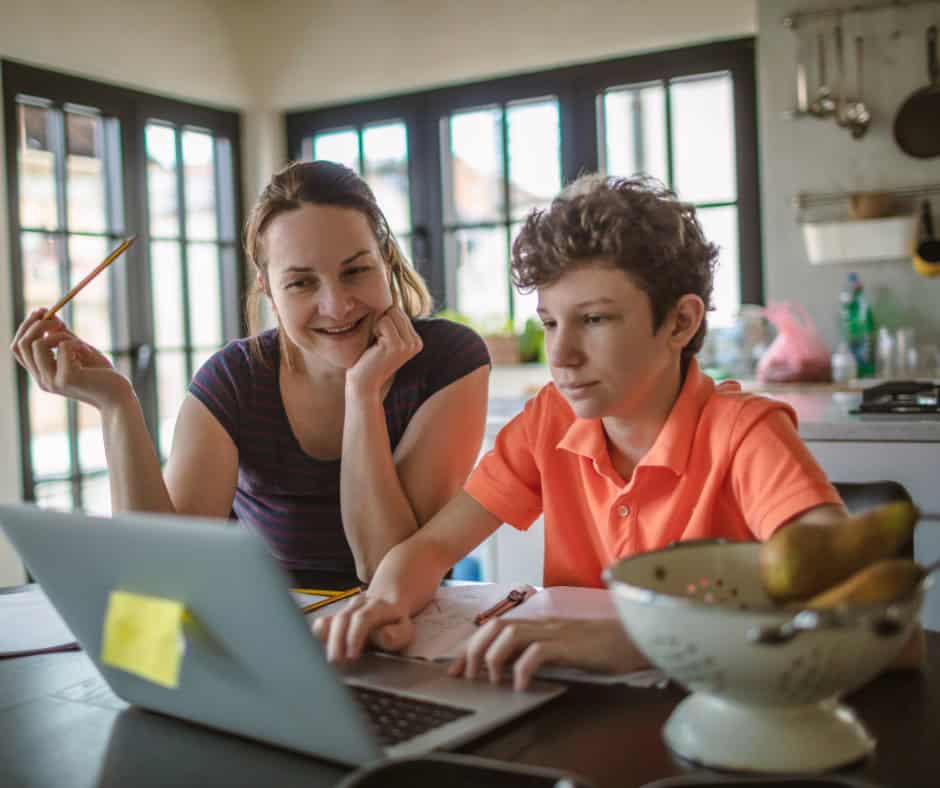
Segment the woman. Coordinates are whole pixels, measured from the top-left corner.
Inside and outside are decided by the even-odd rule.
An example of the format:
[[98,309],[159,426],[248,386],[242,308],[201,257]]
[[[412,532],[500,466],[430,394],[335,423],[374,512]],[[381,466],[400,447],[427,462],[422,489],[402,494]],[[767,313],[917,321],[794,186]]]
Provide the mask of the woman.
[[[100,410],[109,468],[113,511],[137,510],[217,517],[233,515],[256,529],[297,582],[342,586],[358,578],[367,582],[386,552],[418,529],[459,490],[478,454],[485,424],[489,361],[484,343],[472,330],[443,320],[425,319],[431,300],[422,279],[407,265],[369,186],[351,170],[332,162],[296,163],[275,174],[254,207],[246,227],[246,252],[256,271],[255,292],[248,298],[253,337],[232,342],[209,359],[194,377],[178,416],[171,452],[163,473],[132,385],[99,351],[78,339],[58,318],[43,320],[45,310],[34,311],[18,329],[11,349],[42,389],[87,402]],[[257,308],[267,298],[278,328],[259,332]]]

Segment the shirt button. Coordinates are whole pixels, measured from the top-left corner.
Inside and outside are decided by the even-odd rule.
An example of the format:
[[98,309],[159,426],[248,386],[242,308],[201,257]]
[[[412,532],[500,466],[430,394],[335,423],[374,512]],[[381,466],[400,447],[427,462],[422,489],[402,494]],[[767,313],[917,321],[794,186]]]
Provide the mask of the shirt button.
[[629,506],[623,504],[618,507],[617,511],[620,517],[625,518],[629,516],[630,510]]

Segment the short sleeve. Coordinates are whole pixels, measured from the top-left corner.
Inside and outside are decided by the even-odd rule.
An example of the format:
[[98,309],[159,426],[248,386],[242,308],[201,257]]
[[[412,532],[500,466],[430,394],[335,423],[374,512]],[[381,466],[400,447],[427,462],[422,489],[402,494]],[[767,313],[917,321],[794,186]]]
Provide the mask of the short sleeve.
[[740,510],[753,533],[761,540],[766,540],[784,523],[810,509],[825,504],[842,504],[841,498],[798,434],[795,413],[780,402],[776,407],[764,405],[762,413],[738,420],[735,430],[741,432],[731,438],[737,442],[731,464],[729,481]]
[[246,348],[243,342],[233,342],[211,356],[195,374],[188,390],[195,397],[209,410],[230,436],[235,444],[238,445],[242,407],[241,394],[249,390],[250,372]]
[[497,436],[493,449],[484,456],[470,476],[464,487],[465,491],[493,515],[521,530],[526,530],[542,512],[541,475],[534,456],[533,415],[534,408],[531,400],[524,410],[504,426]]
[[468,327],[442,319],[430,319],[416,322],[415,326],[424,343],[423,360],[425,366],[424,388],[425,399],[429,397],[478,368],[490,364],[489,352],[482,338],[474,331]]

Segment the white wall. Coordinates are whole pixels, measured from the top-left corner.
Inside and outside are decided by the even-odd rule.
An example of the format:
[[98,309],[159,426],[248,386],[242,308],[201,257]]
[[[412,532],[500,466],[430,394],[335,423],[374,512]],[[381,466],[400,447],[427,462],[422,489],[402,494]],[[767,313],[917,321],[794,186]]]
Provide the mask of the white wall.
[[661,0],[655,3],[644,0],[411,0],[321,0],[312,4],[291,0],[271,0],[262,5],[241,4],[232,19],[250,63],[256,94],[265,95],[271,108],[301,108],[576,63],[755,33],[756,27],[755,0]]
[[[126,86],[227,108],[239,108],[251,103],[240,56],[227,23],[224,3],[207,0],[163,0],[159,3],[112,0],[29,0],[4,0],[0,5],[0,57]],[[0,502],[20,499],[19,443],[13,359],[6,350],[12,338],[13,324],[6,195],[5,157],[0,157],[0,470]],[[21,565],[0,535],[0,586],[23,581]]]
[[[893,117],[904,98],[926,82],[925,30],[929,22],[940,23],[940,7],[933,4],[844,18],[850,84],[854,85],[854,48],[849,46],[857,30],[865,37],[864,98],[872,107],[873,121],[868,133],[857,141],[830,120],[786,118],[784,113],[795,105],[796,37],[780,23],[785,9],[778,0],[759,0],[759,59],[761,167],[765,290],[769,300],[797,299],[807,306],[831,343],[837,339],[837,297],[848,271],[857,270],[874,304],[875,314],[886,322],[915,324],[924,338],[940,341],[940,280],[928,280],[916,275],[907,259],[862,264],[810,265],[790,200],[798,192],[861,191],[940,182],[940,158],[920,160],[906,156],[897,148],[892,135]],[[839,0],[803,0],[798,7],[829,8],[847,5]],[[935,215],[940,211],[940,199],[933,200]],[[897,39],[892,34],[897,25],[902,35]],[[831,64],[828,77],[835,76]]]

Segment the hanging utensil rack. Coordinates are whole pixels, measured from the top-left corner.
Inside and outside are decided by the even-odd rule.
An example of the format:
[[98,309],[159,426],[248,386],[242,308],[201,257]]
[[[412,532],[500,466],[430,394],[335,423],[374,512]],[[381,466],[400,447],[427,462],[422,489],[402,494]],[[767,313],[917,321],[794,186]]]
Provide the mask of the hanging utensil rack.
[[901,10],[922,5],[940,5],[940,0],[882,0],[869,4],[853,3],[837,7],[814,9],[804,9],[793,11],[781,19],[784,26],[794,29],[810,20],[866,13],[890,9],[897,9]]
[[[861,193],[861,191],[843,192],[819,192],[815,193],[801,192],[794,196],[793,203],[798,212],[798,220],[804,221],[803,214],[810,209],[823,206],[834,206],[843,203],[848,205],[849,200],[853,195]],[[905,200],[915,200],[925,197],[940,197],[940,183],[924,184],[926,185],[864,190],[871,193],[886,193]]]

